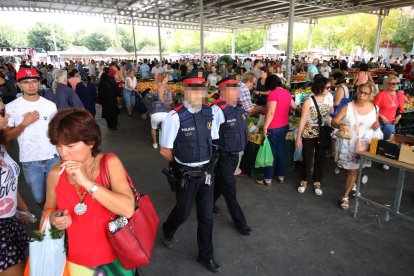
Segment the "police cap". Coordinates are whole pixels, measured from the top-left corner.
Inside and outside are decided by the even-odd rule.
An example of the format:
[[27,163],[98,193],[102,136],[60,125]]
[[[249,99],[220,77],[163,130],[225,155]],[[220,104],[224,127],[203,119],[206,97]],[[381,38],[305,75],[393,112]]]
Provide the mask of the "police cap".
[[190,74],[184,77],[182,80],[185,86],[190,87],[204,87],[207,79],[208,73],[202,70],[196,70],[191,72],[190,73]]
[[238,82],[236,78],[236,75],[231,75],[227,77],[222,79],[218,82],[217,81],[217,86],[221,88],[226,87],[237,87]]

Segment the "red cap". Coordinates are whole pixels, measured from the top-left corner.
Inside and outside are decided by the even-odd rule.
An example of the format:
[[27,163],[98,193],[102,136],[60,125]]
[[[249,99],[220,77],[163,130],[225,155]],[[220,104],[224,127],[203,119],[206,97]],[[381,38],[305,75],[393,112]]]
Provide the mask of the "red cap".
[[30,68],[22,68],[24,69],[20,69],[16,75],[16,79],[18,82],[25,79],[40,79],[40,77],[38,71],[34,69]]
[[184,82],[182,83],[187,84],[198,84],[203,85],[205,82],[205,78],[188,78],[182,81]]
[[230,79],[219,83],[217,83],[218,87],[222,88],[223,87],[228,85],[233,84],[233,85],[238,83],[239,82],[235,79]]

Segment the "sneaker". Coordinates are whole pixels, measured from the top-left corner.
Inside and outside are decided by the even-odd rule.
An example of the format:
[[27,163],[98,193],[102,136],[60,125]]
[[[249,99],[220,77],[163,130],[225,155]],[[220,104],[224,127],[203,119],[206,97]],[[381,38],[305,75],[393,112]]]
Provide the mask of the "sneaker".
[[389,170],[389,166],[387,165],[382,165],[382,169],[385,171],[388,171]]
[[[320,182],[315,182],[314,185],[314,193],[319,196],[321,196],[323,193],[321,189],[321,185]],[[319,188],[316,187],[319,186]]]
[[156,143],[155,143],[152,145],[154,149],[157,149],[158,148],[158,144]]

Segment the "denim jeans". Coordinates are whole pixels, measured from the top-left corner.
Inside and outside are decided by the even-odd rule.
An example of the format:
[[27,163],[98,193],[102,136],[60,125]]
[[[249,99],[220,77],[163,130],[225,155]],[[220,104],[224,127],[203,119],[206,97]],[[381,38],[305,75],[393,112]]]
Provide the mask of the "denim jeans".
[[47,160],[27,162],[22,162],[22,166],[27,185],[31,188],[32,194],[36,203],[45,203],[46,187],[46,182],[49,172],[54,165],[60,162],[60,158],[57,156]]
[[274,172],[276,170],[278,176],[284,177],[286,172],[285,159],[285,151],[286,135],[289,130],[289,126],[288,125],[278,128],[268,130],[268,139],[270,143],[274,159],[273,166],[264,168],[264,179],[267,181],[273,180]]
[[381,131],[383,132],[384,136],[384,140],[388,140],[390,138],[391,134],[395,132],[395,125],[391,123],[387,123],[385,124],[381,122],[380,125]]
[[132,90],[124,89],[123,94],[124,99],[126,104],[126,108],[134,108],[135,106],[135,93],[132,92]]

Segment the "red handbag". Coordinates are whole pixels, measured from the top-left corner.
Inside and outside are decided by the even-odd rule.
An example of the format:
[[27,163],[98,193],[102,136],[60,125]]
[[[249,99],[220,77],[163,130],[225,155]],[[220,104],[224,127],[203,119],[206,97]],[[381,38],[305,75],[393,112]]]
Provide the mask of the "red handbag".
[[[129,184],[134,193],[135,203],[135,211],[132,217],[129,219],[127,224],[114,233],[108,230],[108,237],[113,249],[121,264],[125,269],[129,270],[149,264],[151,260],[152,252],[159,222],[159,219],[149,196],[143,193],[137,192],[127,172],[125,171]],[[115,154],[109,153],[102,156],[101,166],[101,170],[104,188],[110,188],[110,180],[108,166],[108,159]]]

